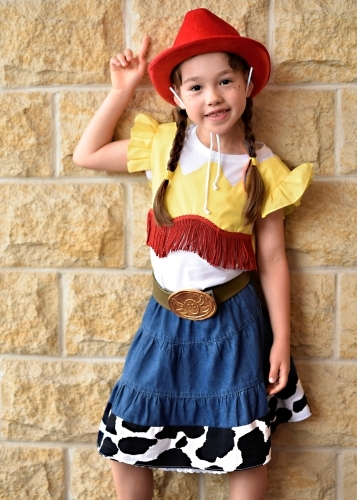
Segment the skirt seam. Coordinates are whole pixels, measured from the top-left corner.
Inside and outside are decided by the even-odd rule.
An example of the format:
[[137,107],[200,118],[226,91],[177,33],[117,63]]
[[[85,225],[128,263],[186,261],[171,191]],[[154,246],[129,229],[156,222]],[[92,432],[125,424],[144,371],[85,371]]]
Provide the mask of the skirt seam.
[[127,383],[123,376],[120,380],[120,384],[125,386],[132,390],[145,395],[150,396],[155,396],[164,398],[169,399],[177,400],[178,399],[184,399],[188,400],[190,399],[194,400],[201,399],[221,399],[226,398],[230,396],[238,396],[243,393],[256,387],[257,387],[263,383],[265,385],[263,379],[243,389],[236,391],[218,395],[182,395],[176,396],[165,394],[158,394],[153,392],[149,392],[141,388],[134,387]]
[[142,326],[140,328],[141,333],[146,336],[167,344],[180,346],[179,345],[187,346],[194,345],[198,345],[202,344],[203,345],[216,344],[236,337],[244,330],[257,320],[262,314],[262,310],[260,309],[257,314],[248,322],[241,327],[238,331],[234,330],[234,334],[225,336],[215,340],[194,342],[190,341],[186,342],[178,342],[170,341],[161,337],[156,336],[150,332]]

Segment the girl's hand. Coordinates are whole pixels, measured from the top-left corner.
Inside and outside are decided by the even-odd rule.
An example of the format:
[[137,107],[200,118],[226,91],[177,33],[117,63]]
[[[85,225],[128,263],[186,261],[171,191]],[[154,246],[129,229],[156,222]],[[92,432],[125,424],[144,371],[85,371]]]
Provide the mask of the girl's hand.
[[290,348],[288,342],[282,342],[274,341],[270,353],[270,362],[269,383],[267,387],[267,393],[270,395],[276,394],[280,391],[286,386],[290,369]]
[[131,49],[127,49],[122,53],[118,53],[117,56],[110,59],[110,65],[112,88],[119,90],[134,90],[140,82],[146,73],[147,63],[145,58],[146,56],[147,50],[151,40],[149,36],[145,34],[137,56],[134,58]]

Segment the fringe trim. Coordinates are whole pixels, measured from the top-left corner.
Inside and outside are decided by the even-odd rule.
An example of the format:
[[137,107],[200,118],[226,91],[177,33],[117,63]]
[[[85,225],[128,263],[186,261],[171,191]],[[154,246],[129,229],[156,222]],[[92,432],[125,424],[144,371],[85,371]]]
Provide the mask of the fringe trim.
[[187,215],[174,218],[172,227],[166,226],[158,227],[155,222],[152,208],[148,213],[147,226],[147,245],[153,249],[158,257],[162,258],[167,256],[170,252],[181,250],[188,251],[196,253],[210,264],[216,267],[221,267],[225,269],[239,269],[248,271],[257,270],[256,261],[252,243],[252,236],[244,233],[224,231],[205,218],[197,215]]

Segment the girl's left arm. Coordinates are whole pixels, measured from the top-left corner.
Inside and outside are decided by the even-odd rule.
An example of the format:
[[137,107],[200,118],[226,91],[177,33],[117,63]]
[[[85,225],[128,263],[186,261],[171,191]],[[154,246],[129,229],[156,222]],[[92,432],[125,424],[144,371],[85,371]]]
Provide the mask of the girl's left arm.
[[280,209],[263,218],[258,218],[255,225],[257,240],[257,255],[258,267],[261,283],[268,309],[274,338],[270,354],[270,361],[269,384],[267,390],[268,394],[275,394],[283,389],[286,385],[290,368],[290,283],[288,266],[285,252],[284,235],[284,210]]

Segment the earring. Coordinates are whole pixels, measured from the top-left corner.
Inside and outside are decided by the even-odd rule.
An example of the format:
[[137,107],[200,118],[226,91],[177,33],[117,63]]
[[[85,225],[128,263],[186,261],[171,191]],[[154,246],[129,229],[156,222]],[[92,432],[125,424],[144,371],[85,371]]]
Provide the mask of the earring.
[[176,98],[179,103],[181,108],[184,109],[185,109],[185,105],[182,100],[175,91],[172,87],[169,87],[170,90]]
[[251,80],[252,73],[253,69],[253,67],[251,67],[249,73],[247,82],[246,91],[246,98],[249,90],[249,87]]

